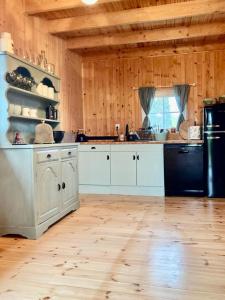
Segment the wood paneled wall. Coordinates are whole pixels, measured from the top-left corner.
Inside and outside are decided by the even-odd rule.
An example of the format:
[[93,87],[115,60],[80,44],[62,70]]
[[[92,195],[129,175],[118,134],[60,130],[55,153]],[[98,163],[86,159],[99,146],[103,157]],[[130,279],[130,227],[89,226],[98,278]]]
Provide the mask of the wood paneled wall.
[[82,97],[81,60],[79,56],[66,50],[66,42],[63,40],[53,36],[51,36],[46,32],[47,26],[45,21],[39,18],[29,17],[24,14],[25,8],[25,0],[0,0],[0,31],[6,31],[11,33],[14,41],[15,48],[18,49],[27,50],[37,56],[41,50],[45,50],[48,61],[54,63],[56,67],[56,73],[61,79],[61,94],[60,92],[61,103],[60,108],[62,124],[62,129],[67,130],[75,130],[83,126],[83,115],[81,95]]
[[116,58],[111,55],[97,56],[83,58],[83,93],[84,115],[84,123],[86,131],[90,134],[94,135],[111,134],[115,133],[114,125],[119,122],[123,131],[124,126],[127,122],[132,128],[136,129],[141,126],[141,113],[137,91],[133,91],[133,87],[147,86],[170,85],[181,83],[196,83],[197,87],[191,87],[190,96],[188,106],[188,118],[191,120],[197,119],[201,123],[202,100],[206,97],[217,97],[225,93],[225,45],[224,49],[184,53],[153,56],[149,56],[145,49],[140,57],[140,50],[137,56],[129,53],[129,57],[124,57]]

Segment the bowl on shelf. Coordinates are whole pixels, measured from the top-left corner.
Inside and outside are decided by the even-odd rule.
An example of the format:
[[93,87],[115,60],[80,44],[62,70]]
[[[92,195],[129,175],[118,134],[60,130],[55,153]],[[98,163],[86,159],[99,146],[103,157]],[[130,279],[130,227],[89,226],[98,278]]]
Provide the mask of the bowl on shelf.
[[211,105],[216,103],[216,99],[212,98],[207,98],[203,99],[203,101],[204,105]]
[[65,131],[53,131],[53,135],[55,143],[61,143],[61,142],[63,139]]

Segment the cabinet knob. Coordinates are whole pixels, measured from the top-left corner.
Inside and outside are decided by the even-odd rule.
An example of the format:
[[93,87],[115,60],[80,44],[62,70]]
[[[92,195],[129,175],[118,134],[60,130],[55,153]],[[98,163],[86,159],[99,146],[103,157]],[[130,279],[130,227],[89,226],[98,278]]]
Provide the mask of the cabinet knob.
[[96,147],[92,146],[91,149],[96,149]]
[[51,158],[51,154],[47,154],[47,158]]
[[109,154],[108,156],[107,154],[107,160],[111,159],[110,158]]
[[58,191],[62,190],[61,189],[61,185],[59,183],[58,185]]
[[133,156],[133,160],[137,159],[136,158],[134,154]]
[[68,155],[71,155],[72,154],[70,150],[68,153]]
[[62,189],[65,189],[66,185],[64,181],[62,184]]
[[137,160],[139,160],[139,155],[137,155]]

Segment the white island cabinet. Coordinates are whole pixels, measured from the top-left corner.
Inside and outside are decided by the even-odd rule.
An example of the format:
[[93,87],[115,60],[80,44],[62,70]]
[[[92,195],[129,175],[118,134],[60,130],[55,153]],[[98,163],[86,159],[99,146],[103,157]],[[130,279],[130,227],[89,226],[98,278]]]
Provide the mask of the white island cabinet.
[[51,225],[70,212],[79,208],[78,187],[78,170],[77,161],[78,155],[77,144],[34,145],[14,146],[0,149],[0,163],[1,161],[0,175],[1,179],[0,184],[1,195],[0,200],[0,235],[11,234],[19,234],[32,239],[38,238]]
[[[143,144],[139,143],[135,144],[123,143],[125,144],[97,145],[79,145],[79,185],[81,193],[101,193],[116,194],[139,195],[164,196],[164,169],[163,144]],[[98,161],[93,154],[93,149],[96,151],[100,147],[102,150],[102,157],[106,157],[108,155],[110,161],[106,169],[104,166],[103,159]]]

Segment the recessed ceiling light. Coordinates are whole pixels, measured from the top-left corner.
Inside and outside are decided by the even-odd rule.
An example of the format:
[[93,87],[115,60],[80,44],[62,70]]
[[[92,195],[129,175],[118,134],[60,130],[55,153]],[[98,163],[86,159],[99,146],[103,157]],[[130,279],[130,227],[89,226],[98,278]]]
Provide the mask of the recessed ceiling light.
[[96,3],[98,0],[81,0],[84,4],[88,5],[92,5]]

